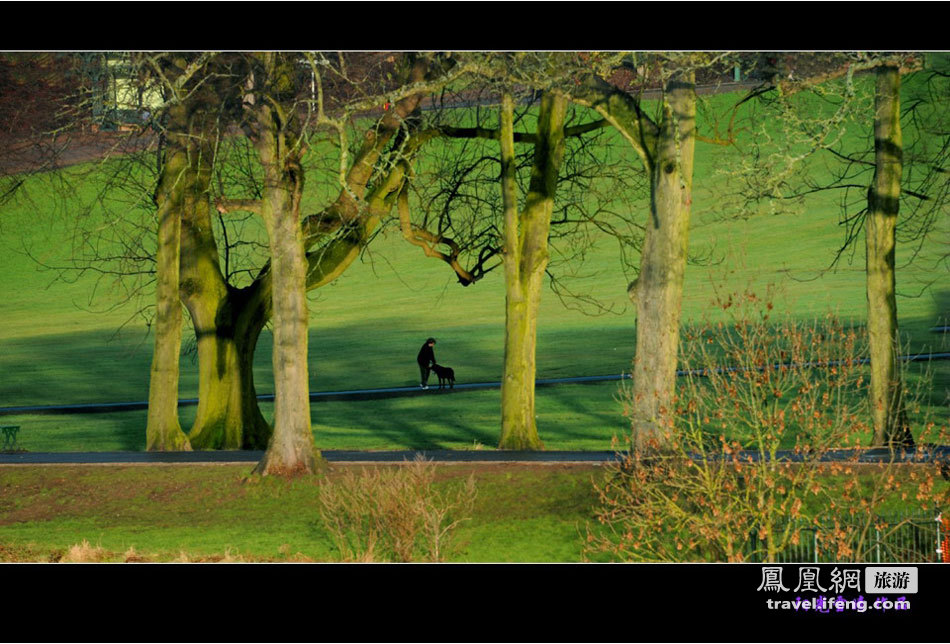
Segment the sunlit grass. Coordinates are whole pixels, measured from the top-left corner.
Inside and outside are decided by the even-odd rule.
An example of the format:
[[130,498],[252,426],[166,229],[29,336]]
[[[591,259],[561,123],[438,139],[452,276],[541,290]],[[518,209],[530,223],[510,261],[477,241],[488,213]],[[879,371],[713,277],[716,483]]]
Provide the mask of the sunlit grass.
[[[97,283],[93,273],[69,283],[55,280],[55,271],[39,270],[23,249],[53,267],[67,264],[75,247],[70,231],[71,204],[96,204],[100,174],[83,165],[61,174],[29,177],[23,198],[2,208],[0,251],[0,406],[146,400],[152,343],[145,320],[134,311],[151,306],[151,290],[117,311],[100,311],[123,300],[112,275]],[[414,356],[424,338],[436,336],[438,362],[454,367],[459,382],[499,381],[502,371],[504,295],[500,270],[468,288],[459,287],[451,270],[405,243],[396,230],[385,230],[338,281],[310,294],[310,388],[315,391],[414,385],[417,378]],[[716,290],[776,289],[776,308],[804,321],[833,310],[846,322],[861,325],[866,314],[862,243],[832,270],[828,269],[843,239],[836,196],[818,193],[794,212],[734,220],[723,209],[723,194],[730,189],[721,170],[742,157],[743,147],[721,147],[698,143],[690,252],[703,261],[688,266],[683,301],[683,327],[721,315],[711,305]],[[616,313],[593,317],[565,307],[549,290],[543,293],[539,323],[538,378],[589,376],[628,372],[635,347],[635,317],[625,292],[631,276],[622,273],[616,242],[601,236],[571,285],[577,292],[594,296]],[[328,448],[379,449],[396,447],[494,445],[498,428],[498,392],[479,392],[443,398],[314,404],[313,417],[318,445]],[[549,448],[603,449],[622,422],[614,383],[578,388],[538,389],[538,412],[541,437]],[[11,418],[26,425],[22,435],[28,449],[141,449],[145,413]],[[948,350],[945,336],[928,331],[950,312],[950,293],[938,283],[918,296],[923,286],[935,280],[928,258],[940,240],[934,239],[912,263],[908,246],[898,247],[899,320],[909,351]],[[272,393],[271,334],[264,330],[253,362],[258,393]],[[188,352],[182,357],[181,398],[197,397],[197,366]],[[935,364],[933,404],[945,403],[950,380],[947,363]],[[313,176],[306,185],[324,196],[334,194],[332,177]],[[91,210],[89,222],[97,226],[110,226],[110,215],[121,208],[115,203],[106,211]],[[148,231],[151,214],[139,202],[138,221]],[[67,175],[71,200],[64,202],[59,192]],[[186,428],[195,408],[180,410]],[[856,123],[853,138],[860,139],[862,124]],[[645,217],[647,205],[641,201],[637,215]],[[317,208],[321,200],[313,197],[307,208]],[[332,157],[320,163],[332,170]],[[259,234],[250,221],[247,234]],[[631,167],[639,162],[628,150]],[[145,235],[145,250],[155,244]]]

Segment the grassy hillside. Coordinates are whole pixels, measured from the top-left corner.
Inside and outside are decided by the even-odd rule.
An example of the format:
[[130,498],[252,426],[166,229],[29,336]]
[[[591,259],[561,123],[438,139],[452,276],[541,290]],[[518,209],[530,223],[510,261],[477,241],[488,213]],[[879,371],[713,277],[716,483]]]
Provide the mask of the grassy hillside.
[[[4,468],[0,492],[0,562],[59,560],[70,547],[82,542],[112,552],[104,561],[126,561],[130,552],[145,561],[323,561],[339,559],[333,540],[319,517],[319,495],[322,487],[347,471],[360,471],[362,466],[334,467],[324,476],[290,481],[276,477],[247,479],[247,466],[226,465],[215,467],[80,467]],[[568,465],[509,467],[460,465],[437,469],[436,490],[458,487],[470,474],[475,477],[478,492],[472,510],[454,533],[449,561],[480,562],[579,561],[581,554],[580,530],[592,519],[590,508],[596,500],[590,481],[603,475],[600,467]]]
[[[3,208],[0,220],[0,406],[146,400],[152,343],[145,320],[134,312],[153,299],[147,276],[141,277],[139,297],[116,310],[102,310],[126,298],[112,275],[70,274],[72,282],[57,281],[55,271],[41,270],[24,249],[53,267],[68,264],[77,246],[69,226],[80,202],[91,205],[89,222],[102,229],[120,225],[113,218],[117,205],[97,210],[100,175],[89,167],[75,167],[57,175],[28,177],[23,198]],[[425,337],[436,336],[438,362],[454,367],[460,383],[500,379],[504,315],[502,273],[496,270],[475,285],[460,288],[450,270],[404,242],[396,229],[386,229],[338,281],[311,294],[310,375],[312,390],[407,386],[417,382],[415,354]],[[750,151],[747,139],[732,147],[698,143],[690,250],[704,261],[688,266],[683,305],[684,326],[721,314],[711,304],[717,291],[777,289],[776,308],[802,320],[832,312],[858,325],[865,317],[863,240],[832,269],[828,268],[845,235],[839,223],[839,194],[817,193],[798,206],[770,215],[767,203],[756,216],[740,219],[731,197],[736,185],[725,170],[738,167]],[[594,317],[566,307],[551,291],[543,293],[539,325],[538,372],[539,378],[612,374],[629,371],[635,338],[635,317],[624,292],[631,277],[621,271],[616,241],[601,235],[570,284],[573,291],[595,297],[616,312]],[[498,432],[498,391],[384,401],[315,403],[313,417],[318,446],[339,448],[448,447],[494,446]],[[538,398],[539,430],[549,449],[603,449],[623,426],[615,383],[539,389]],[[899,321],[910,351],[946,348],[943,337],[928,330],[950,314],[950,290],[932,259],[946,245],[950,232],[945,216],[921,253],[912,257],[909,244],[898,248]],[[145,412],[81,416],[9,417],[24,426],[23,447],[32,450],[83,449],[141,449],[144,443]],[[272,393],[271,336],[265,329],[254,358],[258,393]],[[181,397],[197,396],[197,367],[188,353],[182,357]],[[933,403],[945,406],[950,377],[944,363],[937,366]],[[143,231],[143,255],[152,247],[148,209],[134,210]],[[855,145],[865,137],[869,123],[854,122],[850,135]],[[717,96],[707,110],[713,114],[735,98]],[[308,189],[328,194],[328,184],[308,179]],[[633,205],[642,221],[648,206],[642,199]],[[192,420],[194,408],[183,408],[183,425]],[[623,152],[630,164],[639,164],[631,149]],[[69,201],[57,189],[67,178]],[[250,235],[260,234],[249,222]]]

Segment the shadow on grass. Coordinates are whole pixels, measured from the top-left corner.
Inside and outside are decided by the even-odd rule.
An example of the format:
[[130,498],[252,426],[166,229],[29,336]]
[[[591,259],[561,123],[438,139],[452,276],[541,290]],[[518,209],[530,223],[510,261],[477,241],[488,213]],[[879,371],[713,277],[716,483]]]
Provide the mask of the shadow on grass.
[[[430,335],[440,339],[435,351],[440,362],[455,368],[459,382],[496,381],[501,377],[503,329],[459,323],[437,327],[406,317],[371,319],[358,323],[319,328],[319,314],[315,310],[310,335],[311,390],[319,391],[415,385],[419,376],[414,357],[423,340]],[[126,332],[109,343],[110,332],[101,330],[4,340],[0,349],[0,406],[146,400],[151,348],[138,333]],[[328,449],[426,449],[494,447],[499,437],[500,391],[432,391],[428,395],[363,401],[315,401],[311,409],[318,447]],[[549,449],[608,449],[612,437],[625,431],[616,382],[542,387],[536,392],[540,436]],[[32,451],[73,451],[141,450],[144,446],[145,410],[77,415],[4,417],[4,423],[22,424],[23,447]],[[593,327],[586,333],[563,330],[543,331],[539,338],[539,378],[615,374],[628,371],[635,329]],[[255,375],[259,393],[272,393],[270,332],[264,331],[255,358]],[[934,385],[927,393],[931,406],[946,408],[950,386],[950,363],[933,363]],[[196,397],[197,367],[188,356],[182,358],[181,397]],[[181,426],[187,430],[195,416],[195,407],[180,408]],[[261,404],[266,419],[272,417],[272,404]],[[925,321],[914,319],[910,326],[920,326]],[[911,373],[923,367],[914,363]]]

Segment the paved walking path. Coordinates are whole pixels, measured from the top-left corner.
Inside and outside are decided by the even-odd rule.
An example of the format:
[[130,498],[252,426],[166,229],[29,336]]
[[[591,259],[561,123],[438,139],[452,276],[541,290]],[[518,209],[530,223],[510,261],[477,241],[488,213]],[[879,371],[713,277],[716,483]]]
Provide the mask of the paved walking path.
[[[621,459],[622,455],[613,451],[512,451],[490,450],[436,450],[393,450],[381,451],[323,450],[322,454],[329,463],[398,463],[411,461],[418,457],[440,464],[481,463],[582,464],[604,464]],[[260,461],[265,453],[259,450],[237,451],[217,451],[167,452],[42,452],[0,453],[0,465],[141,464],[149,465],[166,464],[252,464]],[[950,446],[925,446],[918,450],[899,450],[892,455],[888,449],[842,449],[829,451],[820,459],[825,462],[843,462],[855,460],[860,463],[890,462],[891,458],[900,463],[929,463],[950,461]],[[777,455],[778,461],[803,462],[804,456],[791,450],[782,450]],[[742,460],[751,459],[756,461],[762,458],[757,451],[737,452],[733,457]]]
[[[329,463],[390,463],[409,462],[420,456],[428,460],[440,463],[492,463],[515,462],[558,463],[603,463],[617,459],[617,455],[610,451],[592,451],[588,452],[554,451],[444,450],[394,450],[382,451],[322,450],[323,455]],[[8,454],[0,453],[0,465],[33,464],[223,464],[257,463],[262,459],[264,452],[260,450],[239,451],[235,450],[216,451],[168,452],[47,452]]]

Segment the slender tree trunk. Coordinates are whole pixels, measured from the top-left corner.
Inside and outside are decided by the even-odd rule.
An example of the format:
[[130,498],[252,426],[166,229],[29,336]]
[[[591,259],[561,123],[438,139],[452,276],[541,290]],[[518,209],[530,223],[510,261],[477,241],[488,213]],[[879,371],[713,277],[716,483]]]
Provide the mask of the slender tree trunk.
[[[178,417],[179,363],[182,333],[182,316],[179,292],[181,212],[185,204],[185,195],[192,182],[187,152],[176,141],[167,152],[156,199],[158,206],[158,230],[155,338],[154,350],[150,376],[149,399],[146,434],[146,448],[151,451],[190,450],[190,444],[181,429]],[[181,128],[185,110],[179,105],[170,116],[170,120]]]
[[866,269],[869,337],[871,366],[870,403],[874,429],[873,444],[878,447],[887,444],[913,445],[913,439],[907,423],[903,402],[901,376],[898,361],[899,342],[895,288],[895,234],[901,189],[902,161],[902,136],[900,124],[900,70],[893,66],[881,66],[876,73],[875,112],[874,130],[875,142],[875,172],[868,199],[868,213],[865,221],[866,239]]
[[639,449],[661,447],[666,443],[675,384],[683,285],[687,254],[694,156],[696,99],[693,71],[672,77],[665,89],[662,121],[659,129],[655,155],[650,167],[651,183],[651,205],[635,292],[637,309],[637,340],[633,374],[632,428],[635,447]]
[[506,294],[505,354],[502,384],[502,429],[499,447],[503,449],[544,449],[536,425],[535,400],[537,317],[545,271],[549,258],[548,237],[560,163],[563,156],[564,122],[567,104],[567,98],[547,94],[542,98],[538,126],[538,137],[531,179],[523,210],[519,214],[514,176],[513,110],[511,96],[506,94],[503,99],[501,121],[502,169],[502,192],[504,208],[504,251]]

